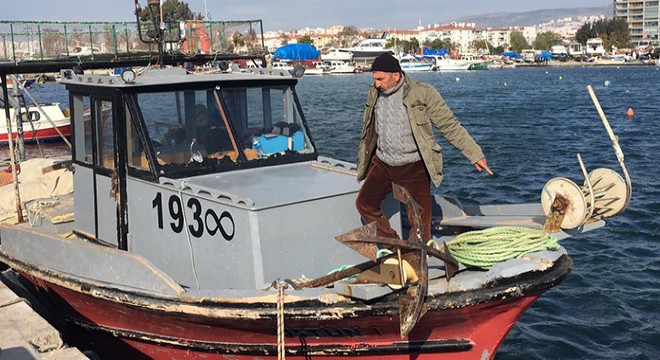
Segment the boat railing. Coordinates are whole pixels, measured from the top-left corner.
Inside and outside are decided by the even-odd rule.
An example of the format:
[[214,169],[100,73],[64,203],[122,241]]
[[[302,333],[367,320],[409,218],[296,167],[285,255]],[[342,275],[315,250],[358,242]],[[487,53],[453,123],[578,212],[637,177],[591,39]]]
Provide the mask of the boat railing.
[[[40,21],[0,21],[0,63],[5,62],[42,61],[60,59],[73,59],[120,58],[159,55],[157,46],[139,41],[138,22],[102,22],[96,21],[80,22]],[[167,22],[165,30],[165,38],[173,38],[175,32],[183,31],[182,41],[167,43],[165,51],[170,54],[263,54],[265,50],[262,20],[228,21],[208,21],[196,20],[181,22]]]
[[231,205],[240,205],[250,207],[255,206],[254,200],[248,197],[229,193],[217,189],[188,183],[184,180],[172,179],[164,177],[160,177],[161,185],[169,186],[178,191],[188,190],[197,195],[221,202],[227,203]]

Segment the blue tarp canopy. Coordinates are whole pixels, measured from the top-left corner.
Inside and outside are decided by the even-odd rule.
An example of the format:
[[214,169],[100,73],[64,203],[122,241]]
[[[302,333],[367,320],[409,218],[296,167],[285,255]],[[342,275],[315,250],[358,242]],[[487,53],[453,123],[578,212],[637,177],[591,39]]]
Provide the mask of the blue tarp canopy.
[[535,55],[535,59],[540,58],[540,59],[544,59],[551,62],[552,58],[551,54],[547,51],[543,50],[545,51],[541,51],[541,53]]
[[507,52],[505,52],[501,55],[503,56],[514,59],[523,59],[523,57],[521,54],[511,51]]
[[311,45],[307,44],[289,44],[284,46],[277,49],[274,54],[275,58],[290,60],[317,60],[321,52]]
[[447,53],[447,49],[443,48],[439,49],[430,49],[426,47],[424,47],[423,50],[423,55],[439,55],[443,56]]

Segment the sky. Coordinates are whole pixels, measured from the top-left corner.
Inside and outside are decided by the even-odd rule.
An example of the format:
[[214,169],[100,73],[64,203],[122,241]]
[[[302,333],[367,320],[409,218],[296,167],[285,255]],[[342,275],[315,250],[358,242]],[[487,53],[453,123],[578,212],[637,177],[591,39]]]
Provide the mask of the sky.
[[[292,0],[251,0],[247,1],[187,0],[192,12],[205,13],[205,5],[213,20],[263,20],[264,30],[288,30],[338,25],[382,29],[392,28],[405,29],[413,29],[421,23],[424,26],[436,23],[444,23],[466,16],[503,12],[522,12],[547,9],[608,6],[612,4],[613,0],[548,0],[544,1],[498,0]],[[0,0],[0,20],[86,21],[134,21],[134,0]],[[140,0],[141,6],[146,7],[147,0]]]

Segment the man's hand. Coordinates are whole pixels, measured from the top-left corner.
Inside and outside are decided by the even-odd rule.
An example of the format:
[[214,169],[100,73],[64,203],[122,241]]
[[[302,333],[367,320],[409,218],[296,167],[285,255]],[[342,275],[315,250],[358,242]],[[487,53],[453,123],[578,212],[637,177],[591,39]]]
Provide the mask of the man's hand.
[[476,162],[474,165],[477,171],[480,172],[484,171],[484,170],[490,175],[494,175],[492,171],[489,168],[487,164],[485,157]]

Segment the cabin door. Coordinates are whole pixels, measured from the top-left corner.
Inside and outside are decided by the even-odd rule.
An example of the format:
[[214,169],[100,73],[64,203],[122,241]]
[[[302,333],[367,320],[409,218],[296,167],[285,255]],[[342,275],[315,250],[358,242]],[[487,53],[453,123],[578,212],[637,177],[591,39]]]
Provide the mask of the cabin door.
[[117,210],[118,206],[117,198],[118,186],[117,166],[118,160],[117,156],[115,135],[116,121],[111,100],[92,97],[92,115],[94,119],[96,132],[95,141],[95,163],[94,169],[96,221],[96,238],[112,244],[118,244]]

